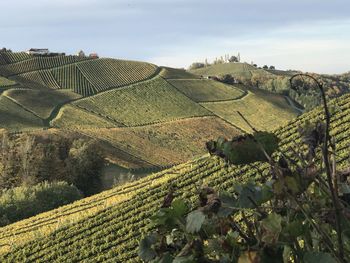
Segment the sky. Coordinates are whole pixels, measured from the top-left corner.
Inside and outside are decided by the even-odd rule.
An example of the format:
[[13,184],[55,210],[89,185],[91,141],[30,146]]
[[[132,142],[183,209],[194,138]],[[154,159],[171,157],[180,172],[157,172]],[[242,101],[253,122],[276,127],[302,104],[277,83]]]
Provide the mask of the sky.
[[52,51],[74,54],[81,49],[87,53],[96,52],[102,57],[109,57],[145,61],[161,65],[187,68],[193,61],[203,61],[207,58],[209,62],[226,54],[236,55],[240,51],[242,61],[253,62],[259,65],[272,65],[280,69],[297,69],[309,72],[328,73],[341,73],[350,71],[350,0],[344,0],[135,0],[5,0],[1,2],[0,27],[0,47],[10,48],[14,51],[20,51],[32,48],[48,48]]

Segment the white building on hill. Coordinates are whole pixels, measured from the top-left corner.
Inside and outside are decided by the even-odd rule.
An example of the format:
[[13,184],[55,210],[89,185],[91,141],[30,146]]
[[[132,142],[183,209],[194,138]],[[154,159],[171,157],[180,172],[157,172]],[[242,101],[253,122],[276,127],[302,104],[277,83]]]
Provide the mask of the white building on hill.
[[32,48],[28,50],[27,49],[26,53],[32,55],[48,55],[50,53],[49,50],[49,49]]

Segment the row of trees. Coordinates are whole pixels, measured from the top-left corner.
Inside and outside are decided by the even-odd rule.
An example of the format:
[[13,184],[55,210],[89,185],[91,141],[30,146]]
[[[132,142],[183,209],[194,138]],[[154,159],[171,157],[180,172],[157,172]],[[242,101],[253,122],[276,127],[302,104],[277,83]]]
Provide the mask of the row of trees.
[[240,62],[240,55],[239,52],[237,56],[226,54],[224,56],[216,57],[214,61],[212,63],[208,62],[208,58],[207,60],[206,58],[204,62],[196,62],[192,63],[189,67],[189,70],[193,70],[195,69],[207,67],[213,65],[219,64],[230,63]]
[[[320,104],[320,96],[312,82],[304,81],[303,85],[305,88],[298,92],[290,89],[289,76],[287,75],[281,75],[279,76],[258,71],[251,71],[251,76],[244,74],[236,73],[238,74],[226,74],[218,77],[217,79],[228,84],[233,84],[238,82],[248,87],[261,89],[270,91],[271,92],[279,94],[287,95],[305,108],[305,110],[310,110]],[[342,75],[322,75],[312,74],[316,77],[321,80],[325,87],[325,91],[328,98],[334,98],[350,91],[350,81],[347,81],[346,74]]]
[[35,215],[47,211],[57,208],[57,207],[71,203],[83,197],[80,191],[76,187],[65,182],[51,182],[53,183],[44,182],[33,186],[22,186],[9,189],[3,191],[0,197],[0,227]]
[[48,182],[63,181],[74,185],[86,196],[96,193],[99,189],[101,172],[104,165],[104,159],[97,149],[96,144],[92,141],[88,141],[81,139],[68,138],[53,134],[48,134],[46,137],[27,134],[12,135],[6,134],[0,135],[0,191],[20,186],[33,186],[41,182],[48,181]]
[[94,141],[75,138],[65,137],[53,134],[40,135],[22,134],[16,135],[4,133],[0,137],[0,226],[2,226],[72,202],[85,196],[91,195],[100,191],[102,187],[101,177],[102,169],[104,166],[104,159]]

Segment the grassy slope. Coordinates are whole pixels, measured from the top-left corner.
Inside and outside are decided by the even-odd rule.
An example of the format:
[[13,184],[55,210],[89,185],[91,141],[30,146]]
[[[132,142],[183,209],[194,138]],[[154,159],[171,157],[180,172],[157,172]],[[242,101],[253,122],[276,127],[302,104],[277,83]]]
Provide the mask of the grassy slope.
[[[46,213],[13,224],[0,229],[0,247],[2,252],[11,251],[0,258],[1,262],[21,262],[25,260],[40,262],[75,262],[79,261],[92,262],[107,260],[114,262],[137,262],[137,251],[138,241],[142,233],[147,227],[148,219],[158,208],[166,194],[170,185],[176,185],[178,195],[190,198],[194,201],[196,183],[202,181],[217,189],[230,189],[234,184],[236,180],[242,181],[254,178],[258,179],[262,173],[268,172],[268,165],[259,162],[253,166],[226,166],[222,161],[215,158],[206,157],[191,161],[167,170],[124,185],[91,197]],[[348,145],[350,141],[350,116],[350,96],[346,95],[337,101],[333,101],[336,105],[336,113],[332,118],[332,134],[336,137],[337,144],[339,165],[344,164],[348,157]],[[300,140],[297,131],[298,125],[322,116],[319,108],[294,120],[288,125],[275,132],[282,139],[281,148],[287,151],[294,141]],[[15,247],[32,240],[23,247]]]
[[109,121],[102,117],[91,113],[79,108],[72,105],[65,105],[60,111],[56,117],[56,118],[51,121],[51,126],[58,128],[80,129],[85,128],[110,128],[119,126],[113,122]]
[[74,103],[75,105],[113,119],[114,120],[127,126],[135,126],[161,122],[190,117],[203,116],[212,115],[212,114],[185,96],[164,80],[158,77],[157,78],[127,87],[113,90],[99,94],[90,98],[87,98]]
[[82,97],[81,96],[68,90],[54,91],[56,90],[42,90],[20,89],[11,89],[6,91],[5,91],[3,95],[9,97],[17,102],[25,108],[30,110],[34,112],[39,116],[44,119],[48,118],[55,106],[68,101],[75,99]]
[[37,129],[43,127],[43,121],[32,113],[27,111],[9,99],[3,96],[0,96],[0,128],[5,128],[10,131],[21,131]]
[[211,139],[215,139],[220,136],[233,137],[241,132],[222,120],[216,117],[199,117],[170,122],[131,128],[99,129],[84,130],[84,133],[92,135],[95,138],[101,138],[111,142],[111,144],[116,146],[121,149],[158,166],[166,166],[181,163],[197,155],[201,155],[205,153],[205,142]]
[[[239,115],[236,111],[240,111],[247,120],[258,130],[273,130],[281,126],[298,115],[292,108],[287,106],[288,105],[285,100],[283,104],[284,97],[277,95],[271,96],[261,92],[257,93],[249,92],[246,96],[241,99],[229,101],[202,103],[201,105],[224,119],[246,131],[250,132],[252,130]],[[266,96],[270,96],[267,101]]]
[[227,100],[239,98],[245,94],[245,92],[233,86],[227,85],[217,81],[211,80],[201,79],[197,80],[183,79],[178,79],[174,80],[169,80],[170,83],[187,96],[193,100],[197,102],[214,101]]
[[254,70],[258,70],[255,67],[246,63],[226,63],[222,64],[219,64],[213,65],[206,67],[193,70],[189,71],[192,73],[198,75],[208,76],[213,75],[220,75],[238,73],[244,72],[248,72]]
[[179,69],[166,67],[162,67],[160,74],[160,76],[164,78],[165,79],[197,79],[200,78],[196,75],[186,71],[183,69]]

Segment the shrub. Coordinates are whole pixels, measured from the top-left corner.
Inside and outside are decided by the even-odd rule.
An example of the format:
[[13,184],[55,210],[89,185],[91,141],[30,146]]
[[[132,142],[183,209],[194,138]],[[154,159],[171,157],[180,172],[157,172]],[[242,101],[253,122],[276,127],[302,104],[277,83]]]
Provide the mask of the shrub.
[[60,206],[65,205],[82,198],[82,195],[76,187],[65,182],[54,182],[52,183],[45,182],[32,186],[22,186],[3,191],[0,197],[0,227],[35,215],[46,211],[54,209]]

